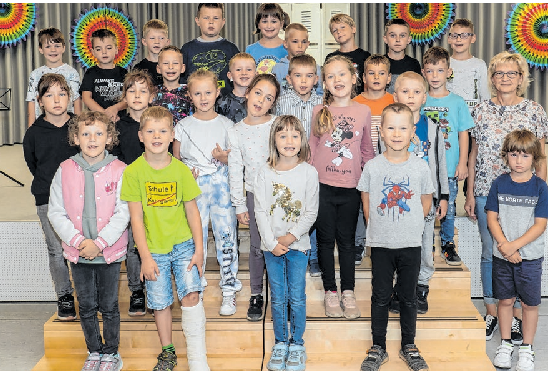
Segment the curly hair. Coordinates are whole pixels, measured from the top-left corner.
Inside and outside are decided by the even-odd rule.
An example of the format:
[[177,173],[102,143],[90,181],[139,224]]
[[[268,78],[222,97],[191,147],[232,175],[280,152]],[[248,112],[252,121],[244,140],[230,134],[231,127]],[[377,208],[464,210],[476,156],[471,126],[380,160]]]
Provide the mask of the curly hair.
[[69,123],[68,130],[68,140],[70,145],[76,146],[75,139],[78,135],[79,131],[81,125],[89,126],[93,125],[97,122],[103,123],[106,127],[107,135],[108,137],[112,138],[111,142],[106,144],[106,149],[110,150],[119,143],[118,137],[119,133],[116,129],[115,123],[109,119],[107,115],[101,112],[89,111],[85,111],[79,115],[72,118]]

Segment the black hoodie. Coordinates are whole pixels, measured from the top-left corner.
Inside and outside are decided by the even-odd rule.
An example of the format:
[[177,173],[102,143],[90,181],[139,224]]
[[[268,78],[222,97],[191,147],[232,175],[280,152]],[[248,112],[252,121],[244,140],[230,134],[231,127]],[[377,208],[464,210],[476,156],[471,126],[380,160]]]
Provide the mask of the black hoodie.
[[[31,187],[31,192],[35,197],[36,206],[47,204],[49,201],[50,187],[54,176],[61,163],[72,156],[78,153],[78,147],[70,145],[68,141],[68,120],[62,127],[58,127],[45,120],[45,117],[42,113],[36,120],[31,127],[27,128],[23,141],[24,157],[30,171],[34,177]],[[71,119],[74,115],[69,113]]]
[[112,149],[111,153],[121,161],[128,165],[130,164],[143,154],[144,150],[144,144],[139,140],[138,134],[140,123],[136,121],[128,114],[126,115],[122,115],[120,119],[116,124],[116,128],[119,133],[118,139],[119,141],[118,145]]

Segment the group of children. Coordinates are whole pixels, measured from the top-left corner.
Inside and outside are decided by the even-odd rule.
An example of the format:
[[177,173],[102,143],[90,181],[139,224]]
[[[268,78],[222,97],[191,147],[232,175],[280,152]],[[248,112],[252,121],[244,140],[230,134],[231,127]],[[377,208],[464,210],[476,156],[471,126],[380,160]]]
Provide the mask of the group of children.
[[[442,254],[449,265],[461,265],[453,240],[455,204],[459,181],[467,177],[468,131],[474,125],[469,110],[488,95],[486,63],[471,56],[469,47],[476,39],[471,21],[458,18],[448,33],[454,56],[441,47],[433,47],[424,54],[422,66],[404,51],[411,40],[408,23],[397,18],[384,26],[388,55],[371,54],[355,45],[356,23],[346,14],[333,15],[328,26],[341,49],[327,56],[322,68],[306,52],[309,34],[303,25],[292,23],[278,4],[262,4],[256,13],[255,28],[262,38],[243,52],[219,35],[225,23],[223,4],[200,3],[195,21],[202,35],[179,48],[169,44],[167,24],[153,19],[144,25],[142,42],[149,54],[130,73],[114,64],[118,41],[110,30],[95,30],[90,41],[98,65],[87,70],[80,86],[75,71],[61,61],[65,45],[61,31],[51,28],[39,32],[40,49],[47,65],[32,72],[28,91],[29,127],[24,140],[25,159],[34,177],[32,189],[49,250],[50,269],[59,299],[58,319],[73,320],[76,315],[66,258],[70,263],[88,355],[82,370],[120,370],[118,288],[120,263],[126,260],[130,300],[129,315],[145,315],[147,307],[153,310],[162,348],[155,371],[170,370],[178,363],[171,332],[173,294],[170,275],[173,271],[182,312],[181,325],[186,338],[189,369],[208,370],[205,336],[205,313],[201,298],[205,285],[208,227],[211,222],[220,269],[222,298],[219,314],[226,317],[236,313],[236,293],[243,288],[238,276],[238,223],[249,225],[250,243],[249,265],[251,294],[247,317],[252,322],[264,318],[263,277],[266,266],[271,293],[275,343],[267,369],[304,371],[307,358],[303,338],[306,325],[306,269],[310,265],[310,276],[322,276],[326,317],[360,318],[355,292],[355,267],[363,258],[365,242],[370,246],[373,276],[371,306],[373,344],[360,369],[377,370],[387,360],[386,341],[388,310],[399,313],[402,333],[400,356],[413,371],[429,369],[414,343],[417,313],[427,313],[429,282],[434,272],[432,251],[435,219],[441,220]],[[514,179],[513,158],[530,152],[530,147],[511,144],[506,151]],[[335,242],[340,269],[340,291],[335,278]],[[99,331],[97,310],[102,312],[104,344]],[[277,35],[284,28],[285,41]],[[82,101],[90,111],[82,111]]]

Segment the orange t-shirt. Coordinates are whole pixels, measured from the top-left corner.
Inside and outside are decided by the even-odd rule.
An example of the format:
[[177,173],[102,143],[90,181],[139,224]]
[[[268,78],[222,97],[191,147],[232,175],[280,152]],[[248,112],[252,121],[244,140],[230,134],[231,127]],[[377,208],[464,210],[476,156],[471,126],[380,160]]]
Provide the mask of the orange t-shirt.
[[361,94],[355,97],[353,100],[361,104],[367,105],[371,110],[371,135],[373,147],[375,151],[375,155],[379,154],[379,140],[380,125],[381,115],[384,108],[390,104],[395,102],[392,94],[387,93],[379,99],[367,99]]

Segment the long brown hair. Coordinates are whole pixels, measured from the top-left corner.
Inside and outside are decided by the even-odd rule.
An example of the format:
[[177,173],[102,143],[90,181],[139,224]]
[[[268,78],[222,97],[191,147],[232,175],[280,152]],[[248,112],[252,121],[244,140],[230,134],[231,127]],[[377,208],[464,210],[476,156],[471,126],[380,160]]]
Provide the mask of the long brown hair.
[[[334,101],[331,93],[328,88],[324,89],[323,104],[323,108],[317,113],[317,118],[313,124],[312,131],[314,135],[319,137],[325,133],[335,129],[332,115],[328,108],[329,105]],[[340,61],[346,63],[348,69],[352,76],[356,76],[356,69],[352,61],[347,57],[340,55],[336,55],[329,58],[322,67],[322,81],[325,81],[325,70],[328,65],[334,62]],[[351,91],[351,98],[355,98],[355,83],[353,83]]]
[[300,150],[298,153],[298,163],[305,162],[310,159],[310,148],[308,142],[306,133],[302,124],[298,118],[292,115],[283,115],[277,117],[271,127],[269,139],[269,157],[267,161],[270,167],[274,168],[276,165],[279,158],[279,154],[276,145],[276,133],[289,128],[299,132],[301,139],[301,145]]

